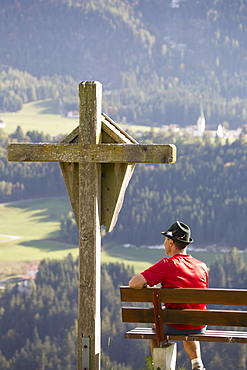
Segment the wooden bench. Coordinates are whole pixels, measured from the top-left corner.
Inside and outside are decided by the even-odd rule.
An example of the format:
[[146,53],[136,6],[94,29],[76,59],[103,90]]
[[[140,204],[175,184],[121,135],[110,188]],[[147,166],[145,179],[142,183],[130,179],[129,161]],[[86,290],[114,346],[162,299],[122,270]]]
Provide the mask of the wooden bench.
[[132,289],[128,287],[121,287],[120,289],[122,302],[149,302],[153,303],[153,307],[122,307],[122,318],[123,322],[143,323],[155,323],[156,331],[151,328],[135,328],[125,333],[125,338],[148,339],[157,339],[159,343],[170,339],[175,340],[192,340],[222,342],[241,343],[247,343],[247,331],[207,330],[205,334],[181,335],[173,335],[165,336],[163,329],[163,323],[172,324],[186,324],[235,327],[247,327],[247,311],[231,310],[220,310],[212,309],[202,310],[186,309],[178,310],[164,309],[163,302],[172,303],[198,303],[210,305],[247,306],[247,290],[212,289],[158,288],[144,288],[140,290]]
[[[247,327],[247,311],[239,310],[239,307],[235,310],[230,306],[247,306],[247,290],[229,289],[211,289],[163,288],[151,288],[149,287],[138,290],[124,286],[120,288],[121,302],[152,302],[151,307],[130,306],[126,307],[122,307],[122,321],[132,323],[155,323],[155,329],[141,327],[137,327],[125,333],[125,338],[138,339],[156,339],[159,347],[164,347],[169,340],[196,341],[225,342],[232,343],[247,343],[247,331],[235,331],[236,327],[243,329]],[[229,331],[225,329],[221,330],[216,329],[210,330],[206,330],[206,334],[180,335],[165,335],[163,328],[163,323],[170,324],[181,324],[204,325],[227,327],[235,327]],[[197,303],[210,305],[210,309],[207,305],[207,310],[183,309],[165,309],[163,302],[172,303]],[[211,309],[211,305],[228,306],[229,309]],[[160,368],[172,368],[170,364],[169,366]]]

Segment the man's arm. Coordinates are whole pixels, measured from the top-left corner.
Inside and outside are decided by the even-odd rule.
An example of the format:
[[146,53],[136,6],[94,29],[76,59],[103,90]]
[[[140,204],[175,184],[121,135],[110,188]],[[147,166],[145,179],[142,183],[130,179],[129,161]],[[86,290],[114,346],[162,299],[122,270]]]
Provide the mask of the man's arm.
[[141,289],[147,285],[147,281],[142,274],[138,274],[133,277],[132,278],[129,282],[129,287],[132,288],[137,289]]

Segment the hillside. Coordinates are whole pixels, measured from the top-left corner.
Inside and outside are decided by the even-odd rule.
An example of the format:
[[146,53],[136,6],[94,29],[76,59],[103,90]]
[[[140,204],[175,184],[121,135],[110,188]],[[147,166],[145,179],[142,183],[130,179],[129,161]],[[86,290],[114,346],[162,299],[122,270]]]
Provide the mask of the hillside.
[[1,2],[1,63],[30,73],[36,76],[60,74],[69,75],[77,79],[99,79],[104,83],[120,86],[119,73],[132,69],[152,68],[160,75],[188,78],[190,74],[205,73],[210,70],[218,73],[227,72],[231,74],[241,71],[246,71],[246,55],[245,42],[247,25],[245,21],[246,13],[246,5],[244,1],[225,0],[218,1],[210,0],[206,2],[189,0],[179,1],[144,0],[140,1],[86,0],[40,0],[35,2],[28,0],[10,0]]
[[[245,45],[247,25],[246,20],[247,4],[242,0],[212,0],[204,1],[184,0],[145,0],[141,1],[101,0],[39,0],[34,2],[30,0],[7,0],[1,2],[0,17],[1,38],[0,43],[0,69],[6,73],[9,67],[29,74],[37,79],[46,76],[46,90],[49,79],[57,86],[59,82],[54,80],[54,76],[71,76],[70,84],[74,86],[71,92],[74,98],[78,82],[82,80],[98,80],[103,83],[105,111],[114,119],[133,123],[157,125],[176,123],[181,125],[194,124],[199,114],[202,100],[208,125],[227,121],[232,128],[246,123],[247,119],[246,103],[247,95],[247,51]],[[13,99],[20,84],[9,77],[8,88],[14,89],[10,95]],[[0,76],[1,91],[7,89],[6,76]],[[64,94],[56,88],[48,98],[58,97]],[[0,98],[0,109],[6,109],[4,102],[6,94],[1,93]],[[31,86],[25,93],[28,99],[35,99]],[[19,79],[29,81],[31,77],[26,74]],[[24,100],[22,94],[18,92],[19,99]]]
[[69,75],[77,79],[99,79],[104,83],[116,85],[120,83],[119,72],[125,71],[131,61],[131,57],[136,51],[139,57],[145,58],[150,50],[152,38],[147,30],[143,29],[139,18],[134,15],[133,6],[121,1],[90,1],[52,0],[44,1],[13,0],[2,3],[0,16],[2,29],[1,46],[1,64],[10,66],[17,69],[28,72],[38,77],[45,75]]

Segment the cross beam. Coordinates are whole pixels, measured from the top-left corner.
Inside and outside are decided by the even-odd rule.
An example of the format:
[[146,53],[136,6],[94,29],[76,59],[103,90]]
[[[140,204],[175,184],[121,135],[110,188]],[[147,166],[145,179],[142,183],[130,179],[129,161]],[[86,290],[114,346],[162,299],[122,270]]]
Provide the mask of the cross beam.
[[8,157],[9,161],[21,161],[30,162],[34,161],[55,162],[78,162],[101,163],[174,163],[176,158],[176,147],[171,144],[167,145],[157,144],[147,145],[135,144],[137,145],[129,144],[41,144],[27,144],[11,143],[8,148]]
[[79,126],[74,130],[61,142],[57,144],[49,143],[30,144],[10,143],[7,149],[9,161],[59,162],[62,170],[79,230],[79,278],[78,337],[78,369],[98,370],[100,366],[100,260],[101,244],[100,225],[106,225],[107,231],[111,231],[115,224],[122,205],[125,191],[134,169],[135,163],[174,163],[176,159],[176,148],[173,144],[163,145],[141,145],[112,120],[101,112],[102,86],[99,82],[88,82],[79,83],[80,111],[80,117]]

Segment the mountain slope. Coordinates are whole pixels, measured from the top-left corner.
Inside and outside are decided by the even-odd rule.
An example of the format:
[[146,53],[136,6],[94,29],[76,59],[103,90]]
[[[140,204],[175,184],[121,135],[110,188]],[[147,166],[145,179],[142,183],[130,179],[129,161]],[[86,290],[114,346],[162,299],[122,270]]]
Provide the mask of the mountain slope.
[[182,125],[194,124],[199,114],[200,99],[203,101],[207,123],[218,124],[227,120],[232,128],[246,123],[247,117],[247,52],[246,45],[247,25],[246,21],[247,5],[244,0],[153,0],[36,0],[2,0],[0,12],[0,68],[10,67],[30,73],[35,77],[61,75],[68,75],[78,82],[82,80],[99,80],[108,94],[105,98],[107,110],[113,119],[155,125],[175,123]]

